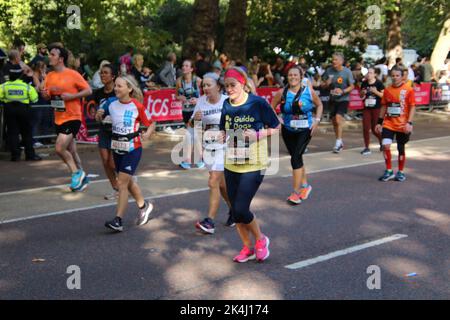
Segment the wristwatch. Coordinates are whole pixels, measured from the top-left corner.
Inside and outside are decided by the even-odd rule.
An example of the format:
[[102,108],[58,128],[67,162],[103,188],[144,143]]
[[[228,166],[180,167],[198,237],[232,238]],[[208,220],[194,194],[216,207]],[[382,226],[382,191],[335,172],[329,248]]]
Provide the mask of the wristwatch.
[[412,127],[413,123],[414,122],[409,121],[408,120],[408,125],[409,123]]
[[315,118],[315,119],[319,124],[321,122],[321,118]]

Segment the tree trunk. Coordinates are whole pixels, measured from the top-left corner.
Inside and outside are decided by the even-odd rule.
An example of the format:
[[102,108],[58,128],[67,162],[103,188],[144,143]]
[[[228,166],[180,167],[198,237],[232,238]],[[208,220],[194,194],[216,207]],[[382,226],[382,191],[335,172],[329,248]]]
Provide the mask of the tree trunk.
[[442,29],[438,39],[435,45],[431,58],[431,64],[433,68],[435,74],[441,70],[444,70],[444,64],[448,54],[450,50],[450,18],[445,21]]
[[186,21],[186,26],[191,27],[183,47],[183,58],[195,58],[196,52],[204,52],[208,55],[211,55],[214,51],[217,39],[217,29],[219,18],[219,0],[195,0],[194,7],[194,12],[192,21]]
[[398,57],[402,57],[402,47],[403,45],[401,33],[401,17],[400,10],[401,0],[394,0],[395,6],[395,10],[390,10],[386,12],[388,28],[387,53],[389,63],[389,67],[392,67],[395,63],[395,59]]
[[247,37],[248,28],[247,9],[247,0],[230,0],[229,8],[226,16],[224,38],[224,52],[233,60],[240,60],[245,63],[246,59]]

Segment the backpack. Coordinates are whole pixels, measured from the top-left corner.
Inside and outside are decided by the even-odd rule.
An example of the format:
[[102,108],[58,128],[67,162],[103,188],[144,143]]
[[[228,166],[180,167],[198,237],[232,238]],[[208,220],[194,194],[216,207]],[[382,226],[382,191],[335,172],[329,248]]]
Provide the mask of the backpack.
[[[306,87],[301,87],[296,94],[293,100],[292,105],[292,113],[295,114],[300,114],[302,113],[301,109],[299,105],[299,100],[302,94],[306,89]],[[280,107],[281,113],[285,113],[284,107],[285,107],[286,100],[288,89],[289,91],[289,87],[288,85],[284,88],[282,96]]]

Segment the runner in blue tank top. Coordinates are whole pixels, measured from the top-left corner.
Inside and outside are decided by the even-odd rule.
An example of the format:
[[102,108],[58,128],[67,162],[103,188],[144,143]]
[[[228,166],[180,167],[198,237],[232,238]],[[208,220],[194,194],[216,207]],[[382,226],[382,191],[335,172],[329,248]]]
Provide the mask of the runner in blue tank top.
[[[308,198],[312,188],[308,183],[303,161],[303,154],[311,139],[312,135],[319,123],[322,115],[323,109],[322,103],[309,82],[302,84],[303,75],[303,71],[299,68],[295,66],[288,71],[288,86],[277,93],[272,102],[272,107],[275,109],[281,102],[282,137],[291,156],[291,164],[293,171],[293,191],[287,199],[287,201],[293,204],[299,204]],[[313,115],[313,109],[315,105],[317,109],[315,118]]]

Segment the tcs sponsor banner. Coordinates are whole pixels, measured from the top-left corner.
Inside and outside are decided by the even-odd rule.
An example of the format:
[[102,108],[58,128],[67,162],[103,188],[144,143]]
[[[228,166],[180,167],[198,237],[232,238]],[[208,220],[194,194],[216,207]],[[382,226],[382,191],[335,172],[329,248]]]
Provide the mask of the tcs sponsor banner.
[[417,106],[422,105],[428,105],[430,104],[431,96],[431,83],[423,83],[419,84],[415,84],[414,87],[415,102]]
[[[182,121],[182,103],[176,99],[176,93],[175,89],[160,89],[162,90],[148,91],[144,93],[144,106],[150,115],[152,120],[157,122],[166,121]],[[280,88],[271,87],[257,88],[257,94],[265,99],[270,104],[275,94]]]
[[176,93],[175,89],[162,89],[160,90],[148,91],[144,93],[144,106],[148,113],[150,114],[152,121],[182,121],[182,105],[181,101],[176,100]]
[[88,129],[97,126],[96,120],[95,119],[95,115],[98,109],[98,105],[92,96],[89,96],[82,101],[82,119],[80,129],[76,137],[76,141],[81,141],[93,143],[98,143],[98,137],[97,135],[89,137]]

